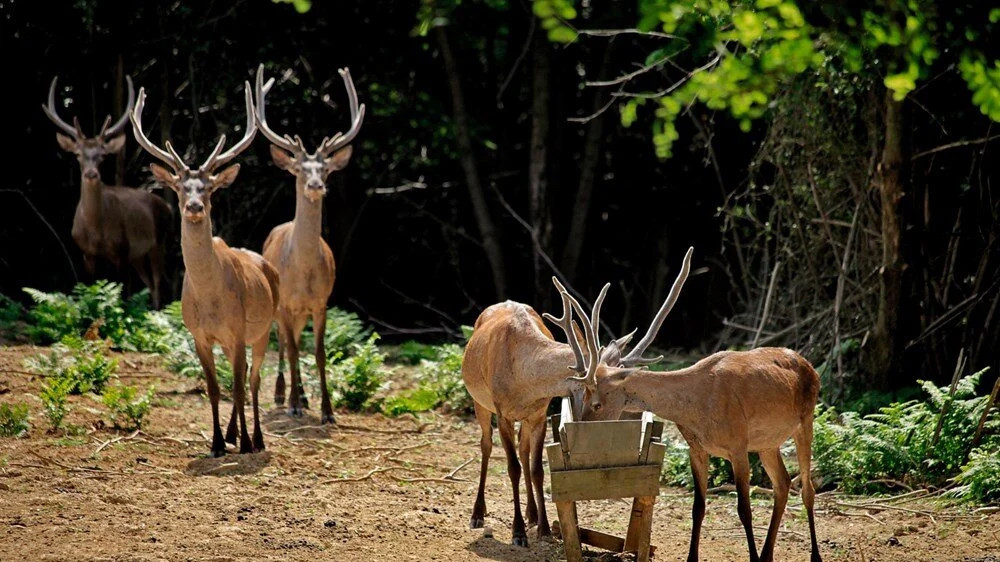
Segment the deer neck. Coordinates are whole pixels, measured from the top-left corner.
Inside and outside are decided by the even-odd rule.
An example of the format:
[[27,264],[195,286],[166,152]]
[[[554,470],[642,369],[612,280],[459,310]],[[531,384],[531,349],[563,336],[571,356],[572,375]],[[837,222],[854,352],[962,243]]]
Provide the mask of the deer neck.
[[694,387],[698,382],[698,374],[689,367],[678,371],[660,372],[643,370],[632,373],[619,382],[617,395],[623,402],[623,409],[627,411],[650,411],[660,417],[681,425],[690,425],[705,415],[697,401],[700,395]]
[[526,357],[525,372],[530,373],[529,386],[526,390],[527,394],[540,398],[562,397],[571,395],[583,389],[581,383],[569,378],[578,374],[570,368],[576,361],[572,348],[567,344],[545,339],[535,352]]
[[212,226],[210,218],[207,214],[204,219],[197,223],[193,223],[182,218],[181,236],[182,254],[185,267],[185,273],[191,289],[196,292],[209,291],[220,286],[222,282],[222,272],[221,263],[215,251],[212,236]]
[[99,226],[102,221],[102,193],[104,185],[100,177],[90,180],[83,176],[81,171],[81,185],[80,198],[78,204],[78,210],[83,219],[89,224],[95,227]]
[[304,195],[304,188],[297,185],[296,208],[291,237],[293,251],[301,252],[305,255],[311,255],[317,251],[321,240],[323,200],[322,198],[317,201],[311,201]]

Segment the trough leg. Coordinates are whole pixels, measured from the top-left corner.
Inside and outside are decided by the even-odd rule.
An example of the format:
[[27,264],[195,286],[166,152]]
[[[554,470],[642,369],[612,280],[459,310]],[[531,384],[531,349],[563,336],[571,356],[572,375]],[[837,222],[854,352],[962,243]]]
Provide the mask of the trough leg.
[[564,544],[564,548],[567,562],[582,562],[582,552],[578,528],[576,505],[574,501],[557,501],[556,504],[558,514],[561,533]]
[[634,499],[630,520],[624,547],[624,552],[635,552],[637,562],[648,562],[650,554],[650,539],[653,509],[655,501],[655,496],[639,496]]

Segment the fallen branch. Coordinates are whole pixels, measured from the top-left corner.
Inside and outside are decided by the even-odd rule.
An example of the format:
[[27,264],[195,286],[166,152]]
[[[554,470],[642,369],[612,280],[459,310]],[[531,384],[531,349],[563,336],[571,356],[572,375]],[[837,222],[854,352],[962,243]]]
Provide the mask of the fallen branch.
[[139,434],[140,430],[137,430],[129,435],[125,436],[119,436],[104,442],[91,454],[92,459],[94,457],[104,449],[112,444],[125,440],[133,439]]

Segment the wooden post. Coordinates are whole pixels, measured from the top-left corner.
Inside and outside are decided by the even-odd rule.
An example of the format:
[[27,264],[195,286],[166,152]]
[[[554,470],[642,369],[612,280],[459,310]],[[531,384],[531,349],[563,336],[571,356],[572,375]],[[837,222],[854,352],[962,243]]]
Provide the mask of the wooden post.
[[574,501],[558,501],[556,504],[559,517],[560,529],[565,551],[567,562],[582,562],[582,552],[578,528],[576,505]]
[[648,562],[650,553],[650,539],[653,509],[656,496],[639,496],[634,498],[632,511],[623,551],[636,553],[637,562]]

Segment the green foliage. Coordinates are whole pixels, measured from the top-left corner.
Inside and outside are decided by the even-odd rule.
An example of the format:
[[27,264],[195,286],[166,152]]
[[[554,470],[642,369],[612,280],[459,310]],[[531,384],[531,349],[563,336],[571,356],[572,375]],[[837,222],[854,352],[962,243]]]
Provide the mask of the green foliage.
[[566,23],[577,16],[573,0],[534,0],[532,8],[535,16],[539,18],[542,28],[546,30],[550,41],[562,43],[569,43],[577,39],[577,31]]
[[272,0],[272,2],[277,3],[287,3],[292,5],[298,13],[303,14],[309,12],[312,6],[311,0]]
[[[346,356],[356,345],[365,341],[372,333],[371,329],[365,326],[357,314],[335,307],[327,309],[326,318],[327,325],[324,336],[326,353],[329,356],[341,353]],[[307,340],[303,336],[303,341]]]
[[962,56],[959,65],[960,72],[973,94],[972,100],[982,113],[994,121],[1000,122],[1000,60],[994,60],[991,66],[982,55],[974,53],[967,53]]
[[416,388],[388,398],[382,403],[382,410],[386,415],[394,417],[407,413],[417,413],[431,410],[438,406],[440,399],[438,394],[429,388]]
[[0,437],[12,437],[17,438],[25,436],[30,428],[28,406],[24,403],[9,404],[5,403],[0,405]]
[[[953,397],[949,397],[947,387],[940,388],[928,382],[920,383],[927,396],[923,401],[914,400],[893,403],[879,409],[878,413],[866,415],[850,412],[839,414],[832,408],[818,408],[814,426],[813,454],[818,471],[827,482],[837,482],[840,489],[852,493],[869,493],[884,490],[881,480],[897,480],[912,486],[941,485],[963,471],[964,459],[977,424],[983,412],[987,397],[974,394],[982,371],[959,380]],[[986,427],[995,431],[1000,425],[994,413]],[[933,436],[940,419],[941,433],[935,443]],[[997,443],[988,444],[995,452]],[[947,403],[947,412],[941,417]]]
[[410,340],[408,340],[399,346],[393,355],[395,360],[411,365],[416,365],[423,360],[436,360],[438,353],[438,348],[432,345]]
[[68,378],[56,377],[51,377],[42,382],[39,396],[43,404],[45,416],[49,422],[50,429],[54,431],[59,429],[62,425],[63,420],[70,410],[67,399],[74,385],[74,381]]
[[331,380],[331,392],[336,398],[336,405],[356,412],[374,408],[373,398],[376,392],[382,388],[385,378],[383,367],[385,356],[374,343],[379,339],[378,333],[372,333],[364,343],[352,345],[353,352],[351,356],[333,365],[333,376]]
[[24,314],[24,310],[21,304],[11,299],[5,295],[0,294],[0,336],[13,339],[21,332],[21,319]]
[[102,395],[102,402],[107,409],[110,421],[116,428],[127,429],[138,429],[142,427],[143,420],[150,410],[152,401],[155,391],[151,385],[144,394],[139,394],[137,387],[119,384],[107,388]]
[[959,485],[950,491],[950,495],[970,501],[985,503],[990,502],[1000,502],[1000,456],[995,449],[991,451],[982,447],[978,447],[970,453],[969,461],[962,468],[961,472],[952,480]]
[[31,297],[35,304],[27,313],[28,326],[26,332],[33,341],[40,343],[50,343],[59,341],[66,337],[83,335],[86,330],[96,327],[98,336],[109,340],[114,348],[129,350],[157,352],[164,350],[159,344],[163,335],[153,313],[148,312],[149,292],[144,290],[125,300],[121,296],[122,284],[102,280],[92,285],[77,284],[70,295],[56,292],[48,293],[30,288],[22,289]]
[[83,340],[75,336],[67,336],[58,344],[52,346],[46,354],[40,354],[25,360],[25,367],[46,377],[66,381],[70,394],[83,394],[89,392],[100,392],[108,381],[114,376],[118,364],[118,360],[106,357],[103,342]]

